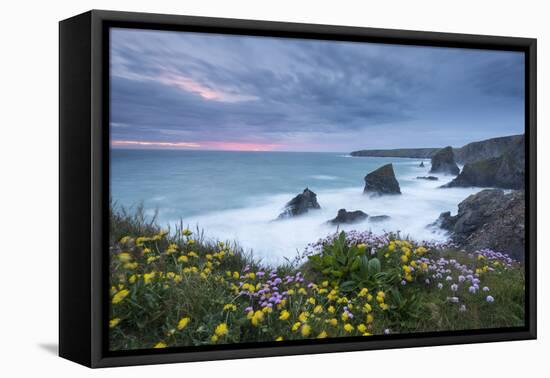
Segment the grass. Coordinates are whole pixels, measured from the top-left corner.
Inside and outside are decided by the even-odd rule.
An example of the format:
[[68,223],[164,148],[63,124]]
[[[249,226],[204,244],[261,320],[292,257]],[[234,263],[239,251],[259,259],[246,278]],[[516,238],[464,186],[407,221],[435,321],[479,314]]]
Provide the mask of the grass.
[[227,241],[211,242],[200,232],[179,227],[171,232],[161,230],[152,219],[147,221],[139,209],[133,214],[117,209],[111,211],[110,274],[111,283],[110,328],[110,346],[112,350],[121,350],[230,343],[253,342],[398,333],[444,331],[522,326],[524,322],[524,269],[505,255],[487,249],[468,254],[445,245],[425,244],[421,245],[393,234],[378,236],[368,233],[336,233],[312,245],[305,260],[274,268],[264,266],[236,245]]

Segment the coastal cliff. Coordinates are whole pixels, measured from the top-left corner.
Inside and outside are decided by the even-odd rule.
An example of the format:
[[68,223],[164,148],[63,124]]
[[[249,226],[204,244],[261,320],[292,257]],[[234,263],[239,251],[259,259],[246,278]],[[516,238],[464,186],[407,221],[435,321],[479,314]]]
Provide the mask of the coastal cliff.
[[[461,164],[465,164],[476,161],[498,157],[503,155],[506,151],[513,150],[517,150],[523,148],[525,139],[524,134],[493,138],[481,141],[469,143],[464,146],[453,149],[454,156],[457,163]],[[356,157],[387,157],[410,158],[422,158],[427,159],[432,157],[442,148],[405,148],[401,149],[386,149],[362,150],[351,152],[350,155]]]

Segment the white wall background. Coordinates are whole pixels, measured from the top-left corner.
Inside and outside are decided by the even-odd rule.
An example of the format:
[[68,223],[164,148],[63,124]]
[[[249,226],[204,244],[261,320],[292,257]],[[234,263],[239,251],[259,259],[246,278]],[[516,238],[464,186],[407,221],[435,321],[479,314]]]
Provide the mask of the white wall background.
[[[20,0],[3,2],[0,38],[0,88],[1,98],[0,119],[0,294],[0,375],[4,377],[33,376],[103,376],[160,377],[179,375],[190,377],[200,376],[225,377],[335,377],[345,375],[380,377],[442,377],[489,376],[496,377],[541,376],[549,366],[550,332],[547,320],[549,309],[548,293],[549,277],[545,270],[550,264],[546,249],[545,234],[549,229],[548,172],[546,164],[550,163],[548,118],[546,109],[549,99],[550,77],[546,69],[550,64],[550,27],[544,1],[474,0],[446,1],[437,0],[319,1],[279,0],[275,1],[219,0],[128,0],[30,1]],[[95,370],[86,369],[56,356],[57,333],[58,159],[58,86],[58,21],[93,8],[225,17],[436,31],[538,37],[539,211],[539,312],[539,341],[533,341],[304,356]]]

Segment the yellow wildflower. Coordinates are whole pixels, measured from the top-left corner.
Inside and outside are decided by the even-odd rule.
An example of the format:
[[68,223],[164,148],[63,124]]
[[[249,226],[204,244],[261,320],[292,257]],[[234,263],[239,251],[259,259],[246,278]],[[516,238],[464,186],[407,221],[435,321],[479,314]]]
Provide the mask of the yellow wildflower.
[[328,320],[328,323],[332,326],[337,326],[338,322],[336,318],[332,318]]
[[311,305],[315,305],[316,301],[315,302],[315,298],[311,297],[308,299],[308,303],[313,304]]
[[275,340],[276,341],[283,341],[283,337],[282,336],[278,336]]
[[122,301],[125,297],[129,295],[129,290],[125,289],[124,289],[120,291],[113,296],[112,301],[113,304],[116,304]]
[[262,322],[264,317],[264,313],[261,311],[256,311],[253,315],[251,319],[251,321],[252,325],[257,326]]
[[343,312],[341,316],[341,318],[343,321],[347,321],[349,317],[348,312]]
[[309,316],[309,312],[305,311],[299,314],[298,319],[302,322],[306,322]]
[[228,334],[228,328],[226,323],[220,323],[215,329],[215,336],[216,334],[219,338]]
[[124,264],[124,268],[129,270],[133,270],[137,268],[138,267],[138,263],[136,262],[128,262]]
[[295,290],[293,289],[289,289],[287,292],[288,295],[292,295],[295,294]]
[[329,283],[328,281],[323,281],[322,284],[323,287],[328,287]]
[[279,319],[285,321],[283,320],[287,320],[290,316],[290,313],[286,310],[283,310],[280,315]]
[[322,307],[321,305],[317,305],[313,310],[313,312],[317,314],[322,312]]
[[328,335],[326,331],[322,331],[317,337],[319,339],[323,339],[328,337]]
[[182,234],[185,236],[190,236],[192,234],[192,230],[191,232],[190,230],[186,228],[187,229],[183,229],[182,232]]
[[227,304],[223,307],[223,311],[236,311],[237,307],[235,304]]
[[334,313],[335,311],[335,307],[331,305],[330,305],[327,310],[328,310],[329,313]]
[[121,319],[119,318],[113,318],[115,319],[111,319],[109,323],[109,328],[113,328],[117,326],[120,323]]
[[372,314],[368,314],[366,318],[366,322],[367,324],[371,324],[374,320],[374,318]]
[[359,293],[358,296],[361,297],[365,297],[368,293],[368,288],[362,288]]
[[161,341],[156,344],[155,344],[154,348],[158,349],[161,348],[166,348],[167,346],[167,344],[165,342]]
[[354,329],[353,325],[352,325],[348,323],[347,322],[344,326],[344,330],[347,332],[352,332]]
[[211,341],[212,343],[216,343],[218,340],[218,336],[216,335],[212,335],[211,337]]
[[124,263],[129,262],[132,260],[132,256],[129,253],[125,252],[121,252],[123,253],[119,253],[118,256],[119,261],[123,262]]
[[357,330],[362,333],[366,332],[367,328],[366,325],[362,324],[360,324],[357,326]]
[[408,257],[405,255],[401,255],[401,257],[400,258],[403,263],[407,263],[408,261]]
[[311,331],[311,327],[307,324],[303,324],[301,328],[301,335],[304,337],[310,336],[309,335]]
[[294,323],[294,324],[291,329],[293,330],[291,331],[296,331],[300,328],[301,324],[300,322],[298,322]]
[[177,327],[178,330],[182,330],[189,324],[190,320],[190,318],[188,317],[184,317],[179,320]]
[[190,260],[189,259],[187,256],[183,255],[179,257],[178,260],[179,262],[186,263]]

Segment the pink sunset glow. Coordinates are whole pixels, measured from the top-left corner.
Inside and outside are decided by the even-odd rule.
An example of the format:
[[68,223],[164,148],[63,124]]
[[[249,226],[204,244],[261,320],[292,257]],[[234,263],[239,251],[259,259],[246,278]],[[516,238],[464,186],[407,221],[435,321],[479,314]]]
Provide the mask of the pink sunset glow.
[[161,148],[201,149],[206,150],[242,151],[273,151],[280,150],[286,146],[282,144],[270,143],[257,143],[235,142],[212,141],[190,142],[168,142],[146,141],[113,140],[110,144],[114,147],[128,147]]

